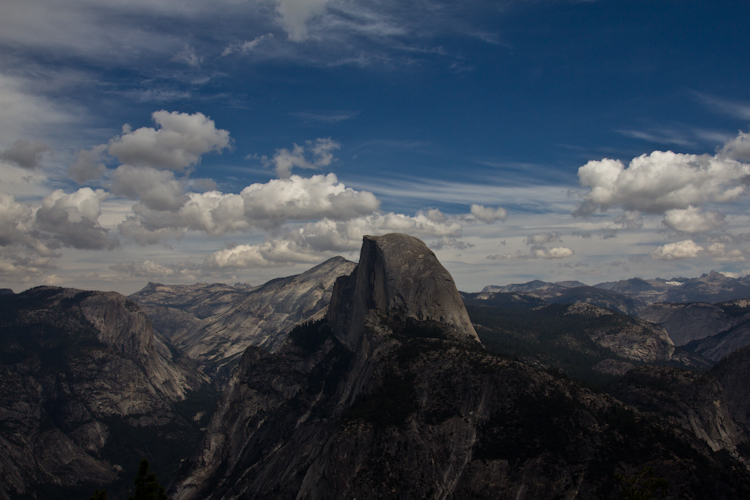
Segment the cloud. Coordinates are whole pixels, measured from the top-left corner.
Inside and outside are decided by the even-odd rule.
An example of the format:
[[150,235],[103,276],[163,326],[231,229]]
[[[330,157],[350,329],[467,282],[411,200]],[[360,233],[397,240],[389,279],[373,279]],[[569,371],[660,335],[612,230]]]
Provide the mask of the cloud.
[[228,131],[216,128],[214,121],[199,112],[191,114],[161,110],[153,113],[152,118],[161,127],[157,130],[149,127],[143,127],[132,131],[128,125],[124,126],[122,135],[111,140],[109,144],[108,153],[118,158],[122,163],[138,166],[146,166],[161,169],[172,169],[181,171],[188,167],[199,163],[202,155],[211,152],[219,152],[230,146],[231,140]]
[[535,258],[544,259],[561,259],[566,258],[571,256],[575,253],[572,249],[565,247],[554,247],[548,250],[544,248],[540,248],[532,249],[531,255]]
[[707,247],[707,254],[718,261],[744,261],[745,259],[743,253],[738,249],[728,250],[724,243],[713,243]]
[[174,178],[174,173],[170,171],[163,171],[148,167],[135,167],[128,165],[120,165],[110,176],[112,193],[132,199],[139,199],[144,206],[151,210],[164,211],[177,211],[190,199],[185,193],[183,184]]
[[194,48],[190,44],[185,44],[181,50],[173,57],[172,61],[182,62],[190,66],[198,68],[202,64],[203,58],[198,56]]
[[334,110],[330,111],[304,112],[293,112],[289,114],[306,122],[335,123],[356,117],[359,113],[358,111]]
[[[306,141],[306,147],[295,144],[291,152],[287,148],[278,149],[270,161],[264,157],[264,162],[268,165],[273,165],[279,178],[284,179],[288,178],[291,174],[292,168],[297,167],[307,169],[318,169],[325,166],[329,166],[333,160],[332,150],[340,149],[341,145],[329,138],[319,138],[314,141]],[[313,160],[308,160],[304,155],[312,156]]]
[[99,145],[87,150],[81,150],[76,153],[76,162],[69,167],[68,176],[80,184],[93,180],[97,180],[103,177],[107,169],[103,161],[103,155],[107,149],[107,145]]
[[543,245],[554,242],[560,240],[560,235],[555,231],[550,232],[533,234],[527,237],[524,241],[526,245]]
[[518,251],[514,254],[501,254],[489,255],[485,258],[489,260],[504,261],[540,259],[548,260],[568,258],[575,254],[573,249],[565,247],[554,247],[550,249],[543,247],[536,247],[531,249],[529,253],[523,253]]
[[674,230],[689,233],[697,233],[709,231],[718,227],[724,224],[724,215],[717,212],[711,212],[703,213],[698,207],[689,207],[683,210],[680,209],[670,210],[666,212],[663,220],[664,224]]
[[39,141],[30,141],[23,139],[18,139],[13,145],[0,152],[0,159],[7,161],[26,169],[32,169],[37,167],[41,161],[44,153],[52,150],[52,148],[43,142]]
[[705,249],[697,244],[692,240],[689,239],[673,243],[666,244],[649,253],[652,259],[663,260],[675,260],[691,258],[702,256]]
[[213,253],[206,258],[204,266],[210,268],[230,268],[275,267],[286,266],[296,263],[312,263],[321,261],[321,255],[328,253],[355,252],[360,249],[363,236],[368,235],[380,235],[395,232],[404,233],[419,237],[435,236],[454,240],[461,235],[462,227],[458,222],[447,220],[440,222],[436,221],[434,211],[431,216],[426,212],[419,212],[414,217],[396,213],[374,214],[343,221],[338,221],[327,219],[309,223],[299,228],[288,231],[270,240],[258,245],[239,245]]
[[719,154],[723,157],[740,161],[750,161],[750,134],[739,131],[738,136],[730,140],[719,150]]
[[101,213],[101,202],[110,195],[102,190],[93,190],[89,188],[82,188],[71,194],[66,194],[61,190],[57,190],[46,197],[42,201],[42,206],[36,213],[35,219],[36,227],[53,235],[55,241],[64,246],[80,249],[89,249],[93,250],[112,249],[119,246],[119,240],[108,237],[108,230],[101,227],[97,221]]
[[507,216],[507,211],[501,207],[494,208],[476,204],[472,204],[470,210],[472,215],[478,220],[487,224],[491,224],[497,221],[505,220]]
[[745,190],[744,185],[738,185],[740,180],[750,174],[750,166],[718,156],[678,154],[671,152],[656,151],[648,155],[643,155],[632,160],[627,168],[618,160],[607,159],[589,162],[578,170],[580,185],[591,188],[575,212],[574,216],[588,216],[597,210],[604,211],[612,207],[619,206],[627,210],[658,214],[675,209],[686,209],[691,206],[699,206],[711,202],[725,203],[735,201]]
[[295,41],[301,41],[308,37],[308,31],[307,22],[316,16],[323,14],[326,10],[326,5],[330,0],[274,0],[277,5],[277,11],[281,17],[280,21],[290,40]]
[[270,39],[274,37],[273,33],[267,33],[267,34],[259,36],[252,40],[244,42],[240,44],[233,44],[226,47],[220,56],[227,56],[238,52],[242,54],[246,54],[252,51],[262,42],[266,40]]
[[[172,234],[161,230],[190,230],[203,232],[216,236],[235,231],[248,231],[254,228],[273,230],[290,221],[305,222],[321,219],[344,220],[358,217],[378,211],[380,203],[372,193],[354,190],[339,182],[334,173],[304,178],[294,175],[286,179],[274,179],[266,183],[257,183],[246,187],[238,194],[227,194],[216,191],[201,193],[186,193],[187,199],[176,211],[165,205],[162,211],[143,202],[135,207],[136,216],[128,220],[120,229],[130,234],[139,234],[140,241],[147,241],[146,232],[160,232],[164,235]],[[162,185],[170,186],[168,179],[164,179]],[[149,182],[143,188],[148,188]]]

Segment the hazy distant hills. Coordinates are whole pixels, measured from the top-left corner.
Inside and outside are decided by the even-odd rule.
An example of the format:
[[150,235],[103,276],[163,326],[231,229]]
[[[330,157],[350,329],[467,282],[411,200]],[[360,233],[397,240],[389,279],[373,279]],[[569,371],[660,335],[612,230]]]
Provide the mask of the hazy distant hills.
[[620,311],[631,315],[636,313],[649,304],[657,302],[683,303],[690,302],[698,302],[715,303],[750,297],[750,277],[730,278],[713,271],[698,278],[646,279],[636,278],[588,286],[579,282],[567,282],[549,283],[537,280],[526,283],[501,286],[488,285],[481,292],[486,293],[507,293],[511,292],[532,294],[542,298],[551,303],[563,303],[586,302]]

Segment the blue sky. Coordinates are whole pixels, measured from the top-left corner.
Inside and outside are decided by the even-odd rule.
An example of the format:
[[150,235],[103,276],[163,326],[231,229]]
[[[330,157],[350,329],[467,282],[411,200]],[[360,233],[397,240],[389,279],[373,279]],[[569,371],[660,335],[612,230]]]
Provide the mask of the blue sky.
[[335,254],[356,260],[362,235],[402,231],[420,237],[433,249],[463,290],[530,280],[599,282],[632,277],[696,276],[714,269],[733,275],[748,275],[750,250],[747,186],[750,178],[750,48],[747,35],[750,3],[737,1],[515,1],[419,2],[335,0],[105,1],[78,0],[29,2],[10,0],[0,5],[0,285],[18,290],[42,284],[134,292],[148,281],[178,283],[225,281],[258,283],[299,272]]

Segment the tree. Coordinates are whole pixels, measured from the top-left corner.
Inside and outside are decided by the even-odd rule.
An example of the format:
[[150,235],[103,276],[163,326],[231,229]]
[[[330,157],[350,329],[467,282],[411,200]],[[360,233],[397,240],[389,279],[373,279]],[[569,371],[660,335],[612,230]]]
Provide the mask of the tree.
[[666,478],[656,476],[652,467],[645,467],[635,475],[626,478],[621,474],[615,474],[615,479],[623,486],[623,498],[627,500],[650,500],[654,498],[654,494],[658,491],[665,497],[668,489],[668,482]]
[[156,477],[155,473],[149,473],[149,461],[145,458],[140,461],[138,473],[134,481],[135,487],[135,491],[134,495],[129,497],[128,500],[167,500],[167,496],[165,492],[165,488],[160,485]]
[[86,499],[87,500],[106,500],[106,490],[98,490],[97,488],[92,496]]

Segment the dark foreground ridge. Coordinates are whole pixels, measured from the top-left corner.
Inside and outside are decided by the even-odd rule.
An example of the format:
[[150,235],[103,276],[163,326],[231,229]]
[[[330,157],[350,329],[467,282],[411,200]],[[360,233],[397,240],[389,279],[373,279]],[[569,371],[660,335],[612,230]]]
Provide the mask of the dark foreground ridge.
[[[681,392],[718,409],[701,413],[700,430],[690,426],[691,418],[659,419],[649,406],[651,394],[677,370],[668,368],[631,377],[640,391],[623,390],[638,408],[545,371],[486,352],[478,340],[451,277],[425,245],[413,237],[397,234],[365,238],[359,264],[351,275],[337,280],[327,318],[295,328],[274,355],[254,346],[246,350],[217,407],[200,449],[186,465],[171,497],[179,500],[239,498],[322,499],[336,498],[475,499],[623,498],[623,485],[652,468],[659,485],[668,484],[667,498],[749,498],[750,476],[743,462],[744,433],[732,421],[721,398],[721,388],[702,377],[680,377]],[[658,403],[672,413],[689,412],[680,400]],[[734,433],[731,440],[712,439],[728,430]],[[697,397],[690,387],[709,384]]]

